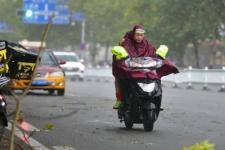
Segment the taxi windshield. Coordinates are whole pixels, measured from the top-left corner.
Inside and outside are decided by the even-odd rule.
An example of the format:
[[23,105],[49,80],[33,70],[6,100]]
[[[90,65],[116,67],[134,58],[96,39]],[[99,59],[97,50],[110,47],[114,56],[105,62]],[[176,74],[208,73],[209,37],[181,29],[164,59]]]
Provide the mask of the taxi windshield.
[[63,60],[69,62],[78,62],[79,60],[78,56],[74,55],[56,55],[57,59],[59,60]]
[[53,57],[52,53],[48,52],[43,52],[41,59],[40,65],[56,66],[58,65],[56,60],[54,56]]

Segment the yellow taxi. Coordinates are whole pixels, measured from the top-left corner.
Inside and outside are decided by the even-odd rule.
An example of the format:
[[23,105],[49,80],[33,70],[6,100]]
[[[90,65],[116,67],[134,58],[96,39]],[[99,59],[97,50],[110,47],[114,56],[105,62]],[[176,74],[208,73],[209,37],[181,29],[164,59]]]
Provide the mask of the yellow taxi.
[[[31,85],[30,90],[47,90],[50,95],[54,94],[55,92],[56,91],[57,91],[57,95],[62,96],[65,94],[65,74],[63,70],[59,65],[56,58],[53,53],[52,51],[44,51],[42,55],[40,63],[37,67],[37,69],[34,80],[33,80]],[[27,86],[29,84],[30,80],[19,80],[13,79],[10,85],[10,89],[15,90],[24,90]]]

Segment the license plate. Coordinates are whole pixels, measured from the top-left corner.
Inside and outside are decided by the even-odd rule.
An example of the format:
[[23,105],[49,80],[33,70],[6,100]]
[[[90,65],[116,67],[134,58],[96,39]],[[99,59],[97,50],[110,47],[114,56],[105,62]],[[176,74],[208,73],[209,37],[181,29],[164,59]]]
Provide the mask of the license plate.
[[42,80],[34,80],[32,83],[32,85],[37,86],[46,86],[50,84],[48,81]]

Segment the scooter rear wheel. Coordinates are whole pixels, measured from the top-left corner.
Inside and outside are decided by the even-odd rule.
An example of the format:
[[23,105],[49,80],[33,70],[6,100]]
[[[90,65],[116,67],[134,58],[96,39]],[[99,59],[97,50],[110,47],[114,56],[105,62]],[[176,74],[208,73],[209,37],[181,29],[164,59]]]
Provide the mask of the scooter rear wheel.
[[0,141],[1,141],[4,135],[4,132],[5,128],[2,116],[0,116]]
[[143,124],[144,128],[145,131],[149,131],[152,132],[154,127],[154,121],[148,120],[144,120]]
[[124,118],[124,122],[127,129],[131,129],[133,126],[133,122],[129,113],[125,113]]

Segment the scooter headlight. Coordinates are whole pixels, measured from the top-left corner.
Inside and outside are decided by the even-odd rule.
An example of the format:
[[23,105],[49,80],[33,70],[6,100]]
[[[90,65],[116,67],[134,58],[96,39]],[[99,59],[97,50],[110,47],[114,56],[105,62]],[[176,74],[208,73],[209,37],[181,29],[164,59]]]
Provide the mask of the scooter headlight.
[[156,84],[157,83],[153,82],[149,84],[143,83],[138,83],[138,84],[142,89],[144,91],[149,93],[153,91],[156,85]]

